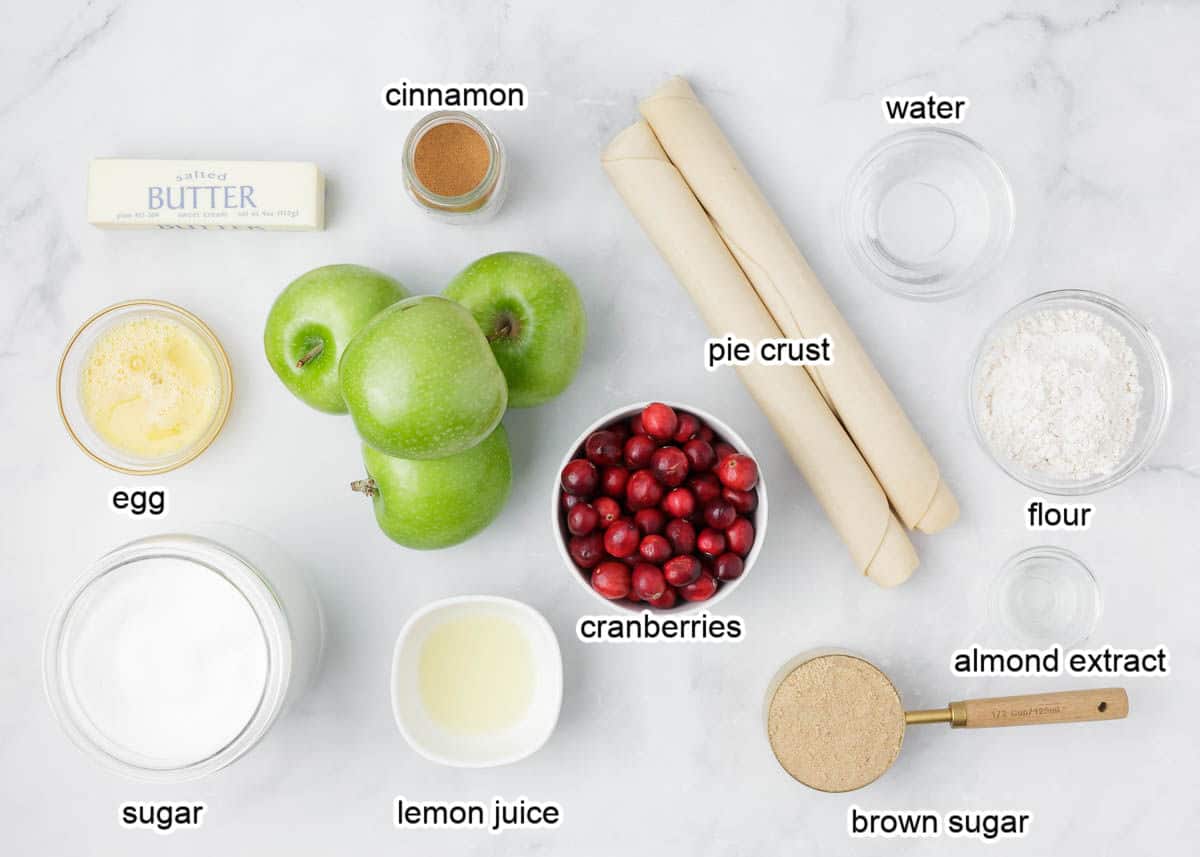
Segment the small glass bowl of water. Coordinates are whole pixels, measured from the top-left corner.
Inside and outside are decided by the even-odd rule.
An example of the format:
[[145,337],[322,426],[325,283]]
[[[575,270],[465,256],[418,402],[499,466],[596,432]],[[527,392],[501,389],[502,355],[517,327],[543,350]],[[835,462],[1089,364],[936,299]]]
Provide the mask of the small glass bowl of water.
[[1101,612],[1101,598],[1097,581],[1087,565],[1074,553],[1058,547],[1039,546],[1019,552],[1009,559],[992,583],[990,597],[993,622],[1015,644],[1028,647],[1044,648],[1057,644],[1068,650],[1090,637]]
[[994,159],[974,141],[959,133],[939,128],[927,127],[903,131],[887,138],[870,150],[849,177],[842,208],[842,232],[847,251],[857,266],[870,280],[891,293],[917,300],[940,300],[963,292],[992,271],[1006,252],[1014,228],[1013,197],[1007,177]]

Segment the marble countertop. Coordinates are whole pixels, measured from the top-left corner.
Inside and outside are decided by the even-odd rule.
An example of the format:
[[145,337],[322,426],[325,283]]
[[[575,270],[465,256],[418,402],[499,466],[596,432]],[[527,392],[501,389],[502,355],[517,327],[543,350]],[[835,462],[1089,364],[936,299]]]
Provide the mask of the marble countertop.
[[[1200,576],[1189,543],[1200,496],[1196,366],[1200,294],[1193,282],[1200,203],[1200,5],[1103,2],[845,3],[594,2],[250,4],[220,0],[185,7],[145,0],[54,0],[10,9],[0,30],[0,487],[0,818],[6,852],[19,855],[489,853],[738,855],[962,852],[955,839],[848,842],[846,809],[1024,810],[1035,816],[1028,840],[994,844],[995,853],[1118,854],[1166,852],[1197,837]],[[923,566],[903,588],[887,592],[862,580],[783,448],[732,372],[701,367],[702,321],[599,170],[600,148],[635,116],[635,100],[673,72],[687,75],[729,134],[939,459],[964,508],[961,522],[941,536],[918,538]],[[476,540],[434,555],[404,551],[381,536],[365,503],[345,488],[363,470],[350,421],[310,413],[277,383],[261,354],[261,325],[274,295],[298,273],[329,262],[358,262],[391,272],[416,292],[435,292],[470,259],[503,248],[545,253],[574,275],[592,323],[585,364],[570,391],[546,407],[507,415],[516,468],[513,497],[499,521]],[[325,664],[314,686],[251,754],[208,780],[173,788],[127,783],[94,766],[60,732],[41,693],[40,648],[48,619],[73,578],[101,552],[150,532],[191,529],[214,519],[239,522],[284,544],[310,568],[330,625]],[[719,608],[743,617],[749,632],[738,645],[584,646],[574,637],[575,619],[595,607],[567,576],[545,525],[545,501],[561,451],[590,419],[628,401],[681,398],[734,422],[773,476],[771,533],[751,578]],[[1092,642],[1124,647],[1170,646],[1171,676],[1127,679],[1132,715],[1119,723],[1026,730],[912,730],[897,766],[869,789],[841,797],[810,792],[787,778],[771,758],[760,721],[764,686],[783,660],[817,646],[839,646],[867,655],[893,676],[909,707],[1057,687],[1063,679],[958,679],[948,670],[952,650],[988,637],[987,586],[1007,556],[1042,541],[1071,547],[1094,567],[1106,605]],[[1096,498],[1096,524],[1084,534],[1028,533],[1020,511],[1030,492],[1006,477],[975,444],[964,404],[968,359],[989,322],[1021,298],[1063,286],[1100,289],[1129,304],[1160,336],[1173,368],[1176,404],[1166,436],[1144,470]],[[59,352],[79,321],[108,303],[147,295],[193,308],[219,332],[233,360],[239,390],[231,421],[214,447],[192,465],[155,481],[170,489],[171,513],[159,523],[118,516],[106,507],[111,489],[130,483],[81,456],[59,424],[52,391]],[[919,304],[884,295],[856,272],[841,246],[835,216],[848,169],[886,133],[879,99],[932,91],[972,99],[963,129],[993,153],[1012,179],[1017,209],[1015,240],[1000,269],[976,291],[945,303]],[[514,766],[474,772],[437,767],[412,752],[394,726],[388,699],[390,649],[405,618],[431,599],[476,592],[518,596],[547,614],[563,643],[567,687],[559,728],[541,752]],[[315,160],[328,176],[329,229],[311,234],[100,232],[84,222],[88,159],[99,156]],[[416,114],[382,110],[381,87],[401,77],[419,81],[520,81],[533,93],[528,111],[488,115],[512,155],[512,192],[499,218],[486,225],[452,228],[426,219],[401,192],[399,149]],[[560,802],[565,823],[546,832],[399,832],[391,824],[391,802],[399,793],[415,800],[528,798]],[[205,827],[169,837],[119,828],[116,808],[126,800],[207,801]]]

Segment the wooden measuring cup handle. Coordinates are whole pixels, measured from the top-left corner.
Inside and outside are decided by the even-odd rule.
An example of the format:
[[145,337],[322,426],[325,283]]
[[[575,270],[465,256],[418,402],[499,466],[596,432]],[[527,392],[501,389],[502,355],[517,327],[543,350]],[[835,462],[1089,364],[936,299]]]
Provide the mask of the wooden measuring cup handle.
[[1100,689],[1047,693],[951,702],[952,726],[956,728],[978,728],[1124,719],[1128,713],[1128,696],[1123,688],[1105,688]]

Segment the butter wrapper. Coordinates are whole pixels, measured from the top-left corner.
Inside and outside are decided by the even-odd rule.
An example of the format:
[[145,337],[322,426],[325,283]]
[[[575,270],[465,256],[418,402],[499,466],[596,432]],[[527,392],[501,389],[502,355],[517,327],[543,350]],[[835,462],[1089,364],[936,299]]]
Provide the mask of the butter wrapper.
[[88,222],[102,228],[127,228],[213,231],[320,230],[324,228],[324,178],[315,164],[306,162],[96,159],[91,162],[88,183]]

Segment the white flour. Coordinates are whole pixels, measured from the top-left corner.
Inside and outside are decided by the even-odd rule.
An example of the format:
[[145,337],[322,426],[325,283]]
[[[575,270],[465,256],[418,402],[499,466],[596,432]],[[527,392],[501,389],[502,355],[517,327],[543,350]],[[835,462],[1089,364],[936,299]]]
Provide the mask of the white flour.
[[989,445],[1000,455],[1029,470],[1062,479],[1082,480],[1114,471],[1135,438],[1141,394],[1137,358],[1121,333],[1098,315],[1082,310],[1044,310],[1027,316],[998,333],[982,357],[981,378],[976,394],[980,428]]

